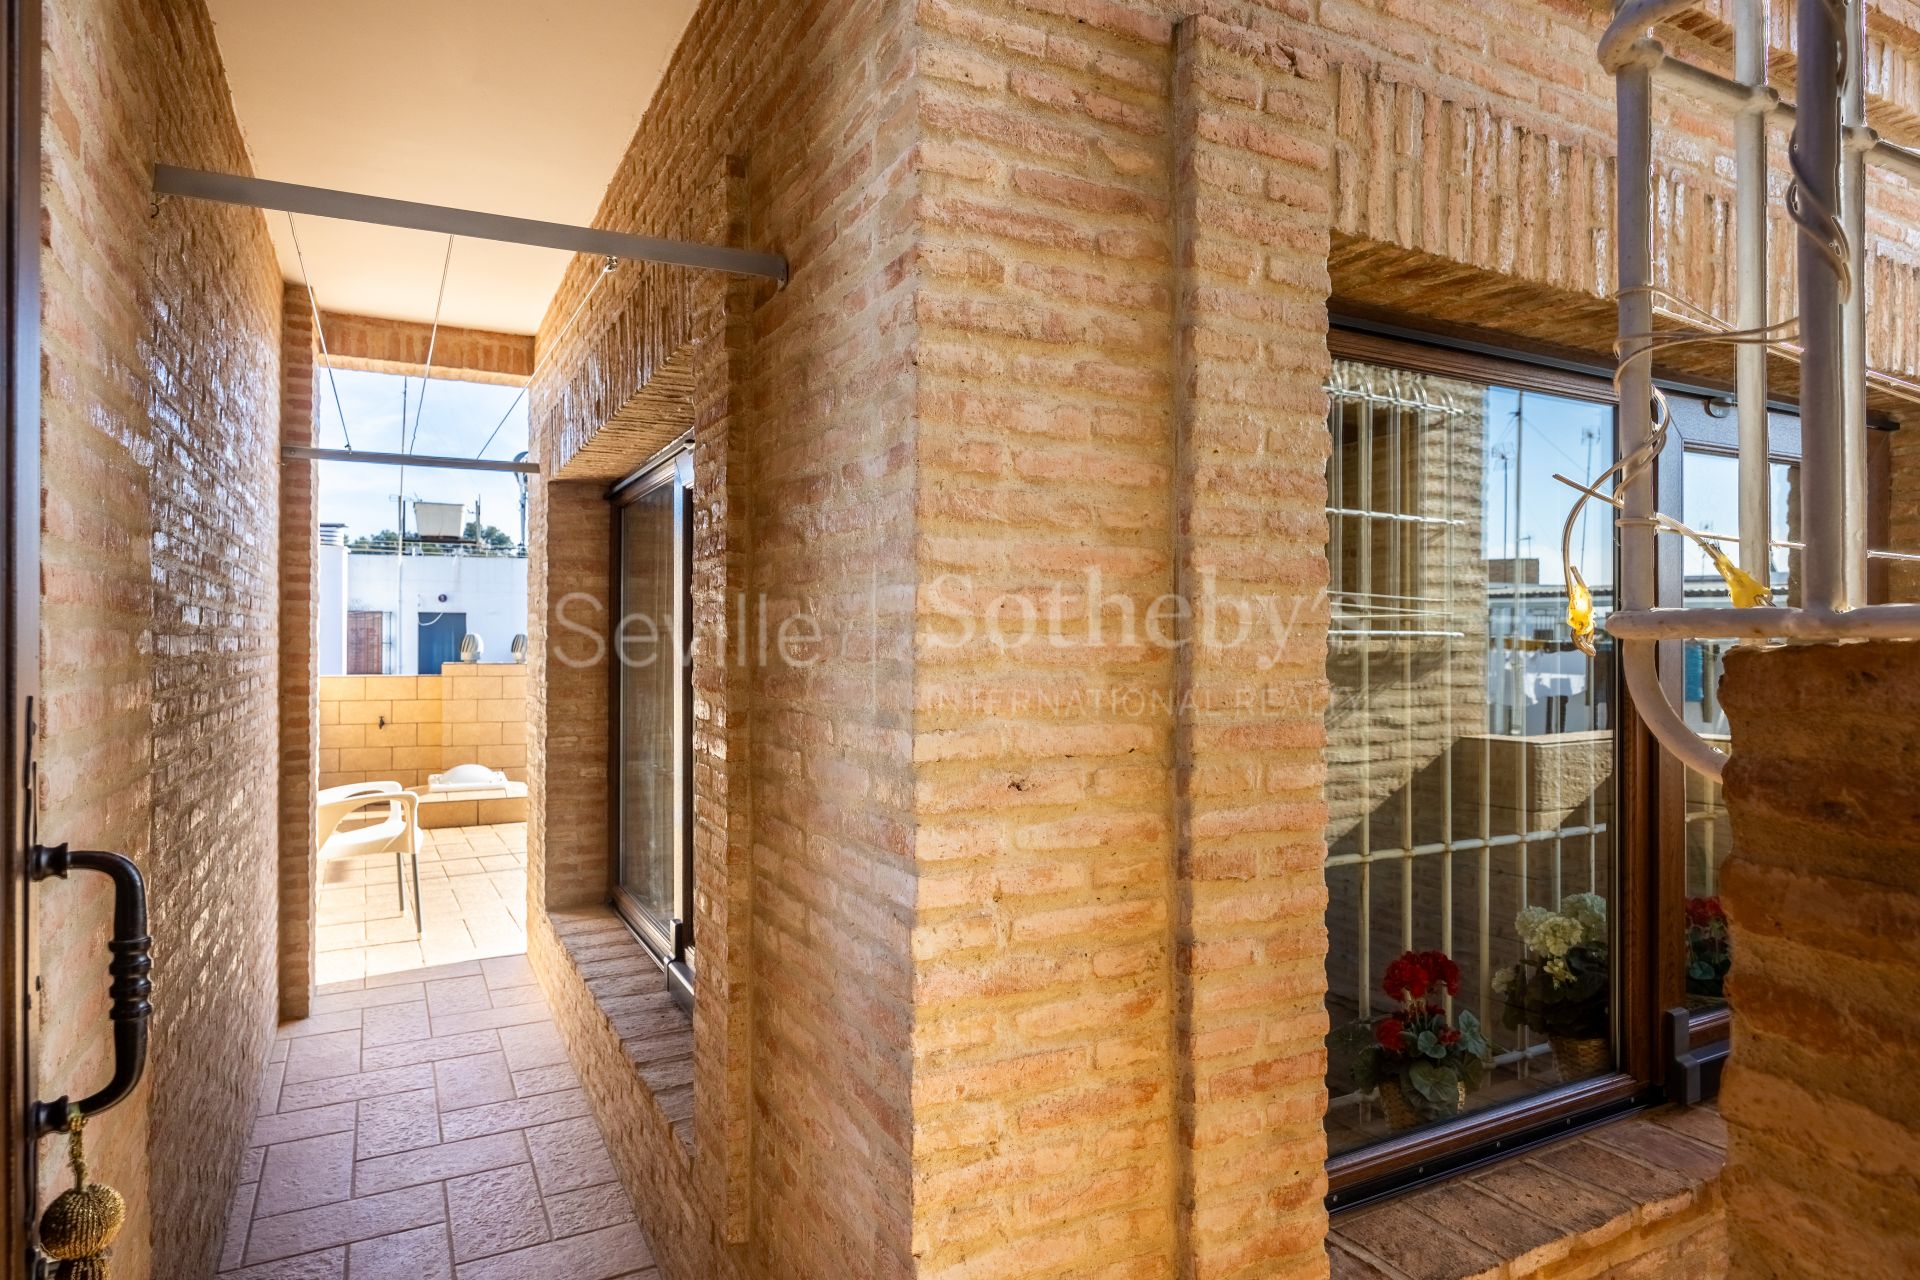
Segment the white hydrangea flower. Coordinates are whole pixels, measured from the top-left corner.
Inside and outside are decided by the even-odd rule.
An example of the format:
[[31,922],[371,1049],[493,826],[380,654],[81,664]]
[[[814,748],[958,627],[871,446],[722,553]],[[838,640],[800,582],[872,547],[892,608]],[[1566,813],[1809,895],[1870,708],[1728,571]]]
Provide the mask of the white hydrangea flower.
[[1493,992],[1502,999],[1506,999],[1511,991],[1515,978],[1514,970],[1506,967],[1502,967],[1496,970],[1491,983]]
[[1541,928],[1547,920],[1554,918],[1554,913],[1543,907],[1529,906],[1520,911],[1515,919],[1515,929],[1520,941],[1531,950],[1539,951],[1536,941]]
[[1572,972],[1564,958],[1555,958],[1548,961],[1543,967],[1548,976],[1558,985],[1562,985],[1572,982],[1574,976]]
[[1589,944],[1603,943],[1607,937],[1607,911],[1605,899],[1595,893],[1578,893],[1567,896],[1561,903],[1561,913],[1579,923],[1583,931],[1582,941]]

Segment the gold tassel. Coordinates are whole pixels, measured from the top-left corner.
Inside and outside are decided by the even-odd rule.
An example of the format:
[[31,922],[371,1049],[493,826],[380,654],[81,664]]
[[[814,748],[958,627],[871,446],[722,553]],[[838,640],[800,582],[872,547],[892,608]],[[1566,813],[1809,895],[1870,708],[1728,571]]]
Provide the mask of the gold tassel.
[[41,1250],[60,1264],[55,1274],[58,1280],[109,1280],[110,1246],[124,1223],[126,1212],[124,1199],[112,1188],[89,1180],[83,1145],[84,1118],[76,1108],[70,1111],[68,1120],[69,1160],[74,1176],[74,1187],[58,1195],[43,1213],[39,1228]]

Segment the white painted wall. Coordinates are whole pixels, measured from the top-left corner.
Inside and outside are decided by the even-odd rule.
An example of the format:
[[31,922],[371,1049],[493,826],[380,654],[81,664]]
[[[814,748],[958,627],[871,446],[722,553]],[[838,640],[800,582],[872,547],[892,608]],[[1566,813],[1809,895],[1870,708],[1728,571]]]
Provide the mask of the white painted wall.
[[[481,637],[484,645],[483,662],[510,662],[512,638],[527,631],[527,562],[524,558],[492,557],[395,555],[357,552],[346,555],[345,590],[339,602],[331,603],[323,579],[320,630],[323,637],[336,630],[344,638],[347,611],[373,610],[389,615],[388,636],[398,638],[400,653],[384,655],[388,674],[416,674],[418,665],[417,642],[419,618],[444,611],[466,614],[466,630]],[[330,660],[323,640],[320,656],[322,674],[344,674],[344,642]],[[391,623],[396,610],[400,614],[397,630]]]
[[346,546],[323,544],[318,547],[319,596],[317,648],[320,675],[344,674],[346,653],[348,552]]

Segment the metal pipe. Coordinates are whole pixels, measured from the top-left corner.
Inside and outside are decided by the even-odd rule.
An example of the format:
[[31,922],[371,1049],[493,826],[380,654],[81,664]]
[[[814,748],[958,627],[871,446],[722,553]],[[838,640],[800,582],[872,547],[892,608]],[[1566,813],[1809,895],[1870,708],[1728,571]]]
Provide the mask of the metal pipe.
[[[1620,394],[1617,420],[1617,453],[1623,459],[1641,448],[1652,431],[1651,359],[1645,348],[1653,327],[1652,272],[1652,169],[1651,70],[1648,45],[1641,45],[1643,56],[1620,67],[1617,73],[1617,263]],[[1619,599],[1621,608],[1640,611],[1656,605],[1655,536],[1648,519],[1654,514],[1653,467],[1644,467],[1625,478],[1620,493],[1622,512]]]
[[513,461],[479,459],[335,449],[293,445],[285,445],[281,450],[283,460],[322,461],[517,473],[523,475],[538,475],[541,469],[537,463],[524,460],[525,454]]
[[1865,606],[1847,611],[1812,610],[1781,607],[1729,608],[1681,608],[1612,613],[1605,622],[1608,633],[1631,648],[1661,639],[1775,639],[1805,641],[1885,639],[1920,640],[1920,604],[1889,604]]
[[1834,29],[1830,0],[1804,0],[1796,7],[1799,102],[1790,152],[1797,194],[1789,209],[1801,229],[1795,242],[1800,317],[1802,444],[1800,475],[1803,534],[1803,602],[1810,608],[1832,611],[1846,607],[1846,468],[1841,264],[1832,257],[1836,238],[1845,234],[1839,222],[1841,126],[1838,77],[1842,32]]
[[[1766,326],[1768,318],[1767,281],[1768,126],[1763,93],[1767,80],[1766,0],[1737,0],[1734,11],[1736,75],[1751,92],[1733,126],[1737,182],[1735,204],[1737,285],[1736,328],[1752,331]],[[1736,351],[1736,395],[1739,454],[1739,530],[1741,567],[1761,583],[1771,581],[1771,522],[1769,441],[1768,437],[1766,347],[1758,343],[1742,343]]]
[[1842,146],[1840,160],[1840,212],[1849,252],[1851,289],[1842,301],[1842,462],[1844,474],[1844,499],[1842,515],[1844,603],[1848,608],[1866,603],[1867,535],[1867,468],[1865,299],[1866,295],[1866,153],[1874,139],[1866,124],[1864,0],[1842,0],[1845,14],[1846,73],[1841,89]]
[[1659,680],[1656,663],[1657,643],[1622,640],[1621,647],[1625,681],[1634,710],[1656,740],[1683,765],[1717,781],[1722,777],[1728,756],[1701,739],[1675,710]]
[[1644,54],[1635,50],[1650,28],[1698,6],[1701,0],[1623,0],[1597,46],[1600,65],[1607,71],[1618,75],[1631,63],[1643,60]]
[[510,243],[525,244],[596,256],[644,261],[765,278],[784,286],[789,278],[788,260],[780,254],[709,245],[501,215],[160,164],[154,168],[155,193]]
[[[1669,56],[1663,59],[1657,70],[1658,77],[1663,83],[1692,94],[1708,103],[1739,112],[1754,94],[1748,87],[1706,69]],[[1920,153],[1882,138],[1870,128],[1861,140],[1866,157],[1871,163],[1899,174],[1911,182],[1920,183]],[[1794,104],[1779,97],[1778,92],[1768,87],[1761,92],[1767,112],[1789,126],[1798,118]]]

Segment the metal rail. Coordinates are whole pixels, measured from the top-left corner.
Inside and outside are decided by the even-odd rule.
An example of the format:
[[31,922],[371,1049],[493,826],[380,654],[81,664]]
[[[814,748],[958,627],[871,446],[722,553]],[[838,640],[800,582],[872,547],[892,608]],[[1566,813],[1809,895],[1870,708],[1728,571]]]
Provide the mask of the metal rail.
[[[1669,58],[1647,29],[1694,7],[1698,0],[1624,0],[1599,45],[1600,62],[1616,77],[1618,132],[1619,453],[1628,458],[1654,438],[1652,118],[1654,76],[1705,92],[1744,116],[1736,125],[1740,331],[1765,325],[1765,246],[1757,237],[1765,212],[1764,115],[1784,111],[1793,119],[1789,211],[1796,226],[1802,424],[1803,608],[1660,608],[1652,465],[1628,468],[1619,484],[1621,563],[1618,608],[1605,624],[1621,646],[1625,680],[1637,712],[1663,746],[1688,767],[1718,780],[1728,757],[1687,725],[1662,685],[1656,655],[1662,641],[1709,638],[1820,640],[1879,638],[1920,639],[1920,605],[1862,606],[1867,554],[1864,536],[1864,160],[1870,157],[1920,181],[1920,155],[1882,142],[1865,125],[1860,0],[1802,0],[1797,9],[1796,47],[1800,101],[1788,107],[1765,82],[1765,16],[1760,0],[1742,0],[1735,11],[1738,84]],[[1736,366],[1742,414],[1742,564],[1766,582],[1768,510],[1748,488],[1765,482],[1765,412],[1747,407],[1764,396],[1764,371],[1748,356]]]
[[780,254],[688,242],[461,209],[159,164],[153,169],[156,193],[330,218],[557,249],[579,254],[651,262],[769,279],[784,287],[789,277],[788,261]]
[[282,448],[283,460],[325,461],[478,471],[507,472],[537,476],[540,472],[539,464],[531,461],[484,460],[471,458],[335,449],[309,446],[287,445]]

